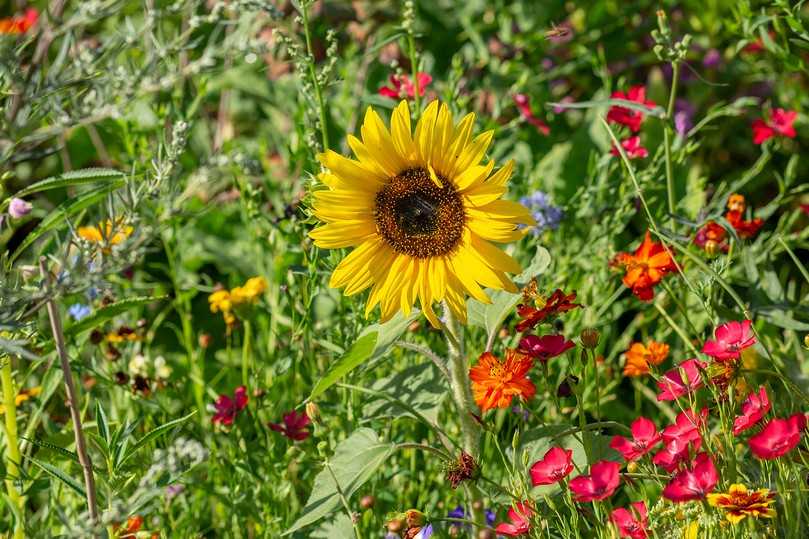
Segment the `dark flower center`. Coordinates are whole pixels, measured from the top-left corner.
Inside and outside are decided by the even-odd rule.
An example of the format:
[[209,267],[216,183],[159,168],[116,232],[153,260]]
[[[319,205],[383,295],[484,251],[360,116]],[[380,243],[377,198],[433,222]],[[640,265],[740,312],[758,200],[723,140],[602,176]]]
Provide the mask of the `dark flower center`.
[[442,185],[441,188],[432,180],[428,171],[422,168],[411,168],[392,178],[376,195],[375,220],[379,233],[396,252],[418,258],[428,258],[446,254],[456,247],[462,239],[465,216],[464,206],[461,198],[450,181],[440,175],[436,175]]

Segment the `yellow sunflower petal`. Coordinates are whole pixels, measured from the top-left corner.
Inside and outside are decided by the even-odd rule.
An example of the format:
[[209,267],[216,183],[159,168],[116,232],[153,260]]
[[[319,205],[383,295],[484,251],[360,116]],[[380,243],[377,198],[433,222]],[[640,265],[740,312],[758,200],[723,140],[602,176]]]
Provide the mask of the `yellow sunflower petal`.
[[391,129],[393,144],[402,159],[409,166],[416,158],[416,146],[412,139],[410,119],[410,111],[407,101],[403,100],[394,110],[391,119]]
[[376,234],[376,226],[373,221],[368,220],[364,221],[345,221],[330,223],[315,229],[309,232],[309,236],[313,239],[318,247],[330,249],[348,247],[354,246],[364,242],[366,238]]
[[496,201],[505,193],[507,187],[498,185],[490,185],[487,181],[485,184],[477,186],[475,188],[467,190],[464,194],[464,199],[467,204],[474,207],[480,207]]
[[508,182],[512,173],[514,165],[514,160],[510,160],[487,180],[487,184],[494,185],[506,185]]
[[414,139],[419,151],[420,159],[424,165],[429,163],[432,155],[433,139],[433,134],[435,127],[436,118],[438,114],[439,105],[439,101],[435,100],[427,106],[418,122],[415,130]]
[[498,200],[482,206],[467,209],[468,216],[475,218],[492,219],[516,224],[533,225],[536,223],[529,210],[520,204],[511,201],[503,200]]
[[462,193],[469,189],[471,189],[483,184],[493,168],[494,164],[491,160],[485,165],[476,165],[468,168],[454,178],[453,182],[457,190]]
[[485,154],[493,138],[493,130],[488,130],[479,135],[468,145],[464,149],[457,161],[455,170],[462,171],[469,167],[479,163]]
[[495,246],[475,234],[470,234],[470,246],[474,249],[494,268],[504,272],[515,274],[521,273],[522,269],[519,263],[515,261],[512,257]]
[[381,187],[386,180],[385,176],[381,170],[366,166],[362,163],[345,157],[331,150],[328,150],[318,155],[319,161],[341,180],[358,189],[370,182],[373,187]]

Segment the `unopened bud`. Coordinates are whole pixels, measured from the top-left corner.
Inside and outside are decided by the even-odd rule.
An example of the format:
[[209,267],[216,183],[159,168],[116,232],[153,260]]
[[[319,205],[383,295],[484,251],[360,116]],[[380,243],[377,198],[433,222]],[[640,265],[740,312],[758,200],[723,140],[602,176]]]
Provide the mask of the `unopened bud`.
[[496,534],[493,530],[484,528],[479,530],[478,535],[477,534],[478,539],[496,539]]
[[319,422],[320,414],[320,410],[317,404],[311,401],[306,403],[305,408],[306,415],[314,422]]
[[426,521],[426,516],[420,511],[414,509],[410,509],[405,512],[405,520],[408,528],[421,527],[425,525]]
[[472,504],[472,508],[476,511],[478,511],[482,510],[484,506],[482,500],[477,499],[475,500],[474,500]]
[[328,444],[326,441],[322,441],[317,444],[317,450],[320,456],[325,456],[328,450]]
[[634,461],[630,461],[627,465],[627,472],[630,473],[634,473],[636,472],[638,468],[638,464]]
[[375,504],[375,497],[371,495],[367,495],[363,497],[362,497],[360,501],[360,506],[364,509],[368,509],[372,508]]
[[585,348],[591,349],[595,349],[599,342],[600,337],[600,333],[594,328],[584,328],[581,333],[580,336],[582,344]]
[[388,531],[392,533],[397,534],[404,529],[405,525],[405,521],[399,518],[395,518],[388,521],[387,526]]
[[198,337],[198,343],[201,349],[205,349],[209,347],[212,341],[211,335],[206,333],[200,333]]

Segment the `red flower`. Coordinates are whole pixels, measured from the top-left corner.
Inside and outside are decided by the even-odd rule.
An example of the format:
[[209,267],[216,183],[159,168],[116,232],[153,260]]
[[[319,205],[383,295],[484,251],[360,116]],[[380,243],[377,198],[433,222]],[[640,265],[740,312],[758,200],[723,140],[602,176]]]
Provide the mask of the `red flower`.
[[547,451],[542,459],[536,462],[531,466],[530,471],[533,486],[546,485],[556,483],[560,481],[571,473],[573,469],[572,456],[573,451],[564,449],[557,447],[552,447]]
[[[378,93],[380,95],[394,99],[411,98],[415,96],[416,89],[409,76],[404,74],[398,75],[394,74],[389,77],[390,85],[379,88]],[[433,80],[430,74],[418,72],[416,78],[418,89],[418,96],[423,96],[426,88]]]
[[710,220],[702,227],[698,231],[694,239],[695,244],[710,254],[714,254],[718,251],[724,252],[728,252],[729,248],[727,240],[727,232],[724,227],[712,220]]
[[667,443],[676,440],[694,444],[695,449],[699,449],[701,442],[701,437],[700,432],[705,426],[708,413],[708,409],[704,407],[697,416],[694,411],[689,409],[678,414],[675,420],[675,423],[665,428],[662,433],[663,440]]
[[216,412],[212,418],[213,424],[220,423],[223,425],[231,425],[236,417],[237,413],[245,408],[248,402],[245,386],[240,386],[236,388],[233,399],[225,395],[220,395],[215,404]]
[[[607,119],[610,122],[617,123],[629,127],[632,132],[638,132],[644,117],[644,113],[640,111],[620,106],[613,106],[608,110]],[[611,98],[616,99],[622,99],[635,102],[648,107],[652,107],[656,106],[655,102],[645,99],[645,88],[641,85],[631,87],[628,93],[620,91],[616,91],[612,93]]]
[[539,360],[545,362],[552,358],[560,355],[569,349],[574,347],[575,345],[571,340],[566,340],[564,336],[556,334],[557,335],[548,335],[540,337],[533,335],[529,335],[521,339],[519,343],[519,350],[531,357]]
[[644,240],[632,254],[626,253],[620,253],[612,260],[611,265],[625,267],[626,272],[623,278],[623,283],[630,288],[635,296],[642,301],[650,301],[653,297],[653,287],[661,281],[666,274],[678,270],[669,251],[661,243],[653,242],[647,230]]
[[758,118],[752,123],[753,135],[753,139],[754,143],[760,145],[765,141],[777,135],[792,138],[796,137],[796,132],[793,125],[797,116],[797,111],[789,111],[778,107],[771,112],[769,122]]
[[8,18],[0,19],[0,34],[16,35],[26,33],[31,27],[35,25],[38,19],[38,10],[31,8],[27,10],[23,16],[16,16]]
[[686,461],[689,455],[689,448],[690,444],[687,440],[673,439],[666,442],[665,447],[653,456],[652,463],[663,468],[670,473],[674,472],[678,467],[680,463]]
[[809,204],[800,204],[800,208],[805,214],[809,215]]
[[[648,150],[641,145],[639,136],[633,136],[621,141],[621,145],[625,151],[629,159],[644,158],[648,156]],[[610,152],[614,156],[619,157],[620,153],[617,147],[613,145]]]
[[736,417],[734,420],[733,434],[737,435],[757,424],[770,409],[771,405],[765,388],[762,385],[757,393],[750,393],[742,404],[741,411],[741,415]]
[[631,440],[621,436],[614,436],[610,443],[610,447],[621,453],[624,458],[628,461],[633,461],[638,459],[653,449],[662,439],[661,435],[657,430],[655,425],[650,419],[643,417],[639,417],[632,423],[631,428],[633,439]]
[[556,289],[541,308],[536,308],[527,304],[527,298],[524,297],[524,303],[517,306],[517,310],[518,314],[523,320],[517,324],[516,329],[521,332],[525,331],[534,327],[545,319],[573,309],[582,306],[572,302],[576,297],[576,292],[567,295],[560,289]]
[[312,423],[306,412],[299,413],[293,410],[283,415],[283,424],[277,423],[269,423],[270,429],[280,433],[292,440],[299,441],[303,440],[309,437],[310,433],[307,427]]
[[804,414],[798,413],[786,419],[772,419],[760,432],[749,439],[749,446],[754,456],[760,459],[771,460],[784,455],[794,449],[800,441],[801,435],[807,424],[807,419]]
[[546,136],[550,133],[550,128],[545,122],[536,116],[534,114],[531,109],[528,96],[522,93],[513,95],[513,100],[520,112],[523,119],[524,119],[529,123],[537,128],[537,131]]
[[679,397],[690,393],[702,387],[703,383],[699,370],[706,368],[706,363],[700,361],[696,359],[690,359],[681,363],[673,369],[665,373],[658,383],[658,386],[661,391],[657,397],[658,401],[666,401],[675,400]]
[[740,351],[757,343],[756,337],[751,332],[751,320],[745,320],[741,322],[731,321],[723,324],[716,328],[715,333],[715,340],[708,340],[702,348],[702,352],[712,357],[717,361],[721,362],[733,359],[740,359]]
[[511,522],[498,524],[496,528],[496,533],[514,537],[526,534],[530,531],[530,524],[529,519],[533,516],[534,512],[530,505],[530,502],[517,502],[513,507],[509,508],[508,517]]
[[691,469],[682,471],[676,474],[663,490],[662,495],[673,502],[683,502],[700,499],[713,490],[718,482],[718,475],[714,464],[708,454],[703,452],[696,456],[692,465]]
[[614,493],[618,486],[620,481],[619,473],[620,465],[616,462],[603,460],[593,464],[590,468],[590,475],[581,475],[571,480],[569,485],[570,489],[574,494],[575,501],[580,502],[585,502],[603,500],[609,497]]
[[615,524],[619,531],[620,537],[635,539],[644,539],[649,536],[647,531],[648,523],[648,516],[646,506],[644,502],[635,502],[631,504],[633,510],[631,511],[625,508],[618,508],[612,511],[610,519]]
[[745,239],[750,238],[756,235],[765,222],[760,218],[755,218],[751,220],[744,220],[742,212],[728,211],[725,215],[725,217],[738,234],[740,238]]

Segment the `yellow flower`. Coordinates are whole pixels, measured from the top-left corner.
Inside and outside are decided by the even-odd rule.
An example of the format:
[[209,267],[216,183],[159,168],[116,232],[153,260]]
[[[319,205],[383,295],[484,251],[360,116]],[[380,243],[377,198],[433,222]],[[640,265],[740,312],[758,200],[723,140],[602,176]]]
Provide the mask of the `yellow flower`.
[[[20,405],[24,402],[30,399],[39,395],[42,390],[41,386],[35,386],[37,387],[27,388],[21,389],[15,398],[15,402],[16,406]],[[5,414],[5,406],[0,403],[0,414]]]
[[99,244],[103,244],[111,246],[117,245],[121,243],[131,235],[134,230],[132,226],[124,225],[120,219],[113,225],[112,221],[107,219],[105,223],[99,223],[95,226],[86,226],[78,228],[77,233],[80,237],[89,242]]
[[236,324],[236,317],[232,311],[242,305],[253,305],[258,299],[267,289],[267,281],[262,277],[251,277],[243,286],[235,287],[229,291],[224,289],[216,291],[209,295],[209,306],[212,313],[221,312],[226,323],[229,329]]
[[734,524],[738,523],[747,516],[756,517],[771,518],[775,517],[775,509],[770,507],[774,502],[775,493],[766,488],[750,491],[742,484],[732,484],[727,493],[712,493],[707,495],[707,500],[710,505],[725,510],[727,520]]
[[122,326],[116,330],[108,333],[105,338],[107,342],[114,343],[119,343],[127,341],[136,341],[140,340],[140,336],[132,329],[126,326]]
[[229,312],[232,308],[231,296],[229,291],[224,289],[216,291],[209,295],[208,299],[211,312],[215,313],[220,311],[224,313]]
[[243,286],[234,288],[230,292],[231,300],[234,305],[240,305],[246,303],[253,304],[266,289],[267,285],[266,280],[262,277],[254,277],[249,279]]
[[433,100],[412,133],[408,103],[402,100],[392,115],[390,132],[373,108],[368,107],[361,129],[361,140],[349,135],[348,143],[357,159],[349,159],[328,149],[317,157],[330,172],[320,174],[319,179],[328,188],[313,192],[313,212],[325,224],[309,233],[317,246],[328,249],[355,248],[337,267],[331,277],[330,286],[344,289],[344,294],[350,296],[371,288],[366,305],[366,316],[379,304],[383,321],[389,320],[398,310],[408,315],[417,299],[426,316],[435,327],[441,325],[433,310],[433,302],[445,301],[458,320],[466,321],[466,296],[488,303],[490,299],[482,288],[517,290],[507,273],[518,273],[521,269],[518,263],[493,244],[515,241],[523,236],[517,225],[534,223],[527,209],[517,203],[501,200],[513,168],[512,161],[493,173],[494,162],[480,164],[492,139],[492,130],[472,138],[475,114],[468,114],[455,125],[448,106]]

